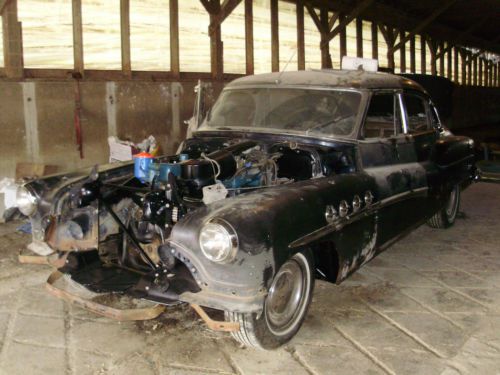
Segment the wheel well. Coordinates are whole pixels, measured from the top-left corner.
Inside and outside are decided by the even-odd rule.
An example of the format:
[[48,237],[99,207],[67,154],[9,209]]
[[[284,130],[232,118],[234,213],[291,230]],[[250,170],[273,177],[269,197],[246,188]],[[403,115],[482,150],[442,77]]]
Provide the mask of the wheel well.
[[338,274],[339,268],[339,257],[335,245],[332,241],[326,241],[317,243],[311,246],[311,248],[314,258],[316,273],[317,278],[332,282],[336,282]]

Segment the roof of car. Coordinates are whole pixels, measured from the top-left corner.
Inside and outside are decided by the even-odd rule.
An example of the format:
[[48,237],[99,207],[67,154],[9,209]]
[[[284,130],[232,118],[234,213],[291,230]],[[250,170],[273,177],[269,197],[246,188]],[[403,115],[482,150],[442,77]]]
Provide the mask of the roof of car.
[[235,80],[228,84],[227,87],[234,87],[252,85],[267,85],[271,84],[284,85],[313,86],[336,87],[363,89],[380,89],[401,88],[414,89],[426,92],[419,84],[407,78],[391,74],[380,72],[369,72],[362,70],[326,70],[313,70],[286,72],[281,72],[253,75],[243,77]]

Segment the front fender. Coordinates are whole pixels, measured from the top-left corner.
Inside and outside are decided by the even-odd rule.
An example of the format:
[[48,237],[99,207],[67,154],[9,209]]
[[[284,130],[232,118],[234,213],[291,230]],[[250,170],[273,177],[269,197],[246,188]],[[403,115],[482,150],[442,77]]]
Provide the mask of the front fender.
[[[295,241],[328,225],[325,216],[326,205],[337,206],[342,199],[350,203],[356,194],[362,197],[367,190],[376,191],[374,179],[363,173],[357,173],[314,179],[265,189],[219,201],[190,213],[174,226],[170,239],[172,248],[182,257],[193,264],[202,290],[234,296],[247,297],[260,295],[262,302],[275,273],[286,260],[302,247],[291,246]],[[227,264],[218,264],[210,261],[202,253],[198,242],[199,232],[203,225],[214,218],[220,218],[232,225],[238,235],[239,249],[235,259]]]

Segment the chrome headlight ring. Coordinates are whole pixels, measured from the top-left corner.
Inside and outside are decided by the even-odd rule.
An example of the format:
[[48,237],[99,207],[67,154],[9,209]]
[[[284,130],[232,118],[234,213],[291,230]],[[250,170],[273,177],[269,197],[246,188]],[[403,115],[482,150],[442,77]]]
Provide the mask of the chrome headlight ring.
[[204,224],[201,229],[199,235],[199,242],[200,248],[205,257],[214,262],[219,263],[228,263],[234,259],[238,250],[238,239],[235,229],[226,221],[219,218],[215,218]]
[[16,194],[16,205],[20,211],[23,215],[28,216],[32,215],[35,211],[37,206],[37,198],[26,186],[22,185],[17,187]]

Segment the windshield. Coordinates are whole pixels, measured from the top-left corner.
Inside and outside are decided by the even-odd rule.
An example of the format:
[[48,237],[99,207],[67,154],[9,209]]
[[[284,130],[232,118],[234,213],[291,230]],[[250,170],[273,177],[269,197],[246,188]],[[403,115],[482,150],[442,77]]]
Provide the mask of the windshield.
[[348,136],[353,132],[361,100],[361,93],[348,90],[329,90],[294,88],[240,88],[236,89],[227,89],[223,91],[201,127],[206,130],[217,129],[221,130],[245,128],[298,132],[314,135],[335,136]]

